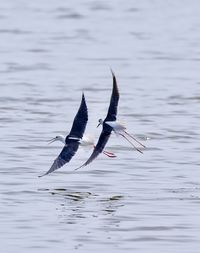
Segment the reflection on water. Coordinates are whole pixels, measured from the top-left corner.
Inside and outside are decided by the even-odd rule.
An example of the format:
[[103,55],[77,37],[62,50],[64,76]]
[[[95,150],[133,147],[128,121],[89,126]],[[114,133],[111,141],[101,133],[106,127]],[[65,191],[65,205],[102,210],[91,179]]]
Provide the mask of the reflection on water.
[[100,241],[93,235],[94,238],[91,238],[91,233],[95,233],[96,230],[97,220],[104,222],[103,229],[100,225],[99,230],[114,230],[118,229],[120,221],[117,216],[115,218],[115,214],[123,205],[123,196],[116,195],[109,197],[103,197],[100,195],[89,192],[76,192],[69,190],[65,188],[58,188],[56,189],[38,189],[38,191],[47,193],[53,195],[53,199],[57,204],[57,214],[59,219],[59,223],[68,225],[68,230],[73,229],[73,226],[79,226],[81,227],[86,225],[89,218],[90,222],[88,225],[87,237],[80,233],[78,241],[82,241],[82,247],[85,243],[85,239],[87,241]]
[[118,207],[123,206],[123,204],[120,204],[120,200],[124,198],[122,197],[124,196],[116,195],[110,197],[104,198],[97,194],[93,194],[90,192],[73,192],[67,189],[63,188],[52,189],[52,190],[43,188],[45,189],[39,189],[37,190],[43,192],[48,192],[52,195],[62,197],[63,202],[59,205],[62,206],[62,211],[64,211],[63,207],[67,207],[68,212],[69,211],[69,207],[73,204],[73,208],[70,210],[74,212],[80,209],[81,203],[84,204],[87,202],[96,202],[102,205],[102,210],[100,211],[104,211],[108,213],[112,213],[116,211]]

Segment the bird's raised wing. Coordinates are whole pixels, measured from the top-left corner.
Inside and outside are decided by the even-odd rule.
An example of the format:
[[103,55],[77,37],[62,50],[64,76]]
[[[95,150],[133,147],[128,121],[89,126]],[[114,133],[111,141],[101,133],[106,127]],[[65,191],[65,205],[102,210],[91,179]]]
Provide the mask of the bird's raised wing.
[[105,121],[116,121],[117,109],[119,98],[119,92],[118,90],[116,78],[113,72],[111,71],[112,72],[113,82],[113,88],[111,97],[110,102],[110,103],[107,115],[105,119]]
[[65,146],[64,147],[59,155],[54,161],[51,167],[46,173],[41,176],[40,177],[44,176],[62,167],[64,164],[69,162],[75,154],[78,149],[79,145],[79,142],[75,141]]
[[83,165],[76,169],[78,169],[88,165],[89,164],[102,152],[111,134],[111,132],[102,131],[97,144],[93,151],[93,152],[89,158]]
[[71,130],[69,134],[69,136],[73,136],[81,139],[83,136],[86,126],[88,119],[88,112],[85,97],[83,93],[82,95],[82,100],[78,111],[74,119],[73,124]]

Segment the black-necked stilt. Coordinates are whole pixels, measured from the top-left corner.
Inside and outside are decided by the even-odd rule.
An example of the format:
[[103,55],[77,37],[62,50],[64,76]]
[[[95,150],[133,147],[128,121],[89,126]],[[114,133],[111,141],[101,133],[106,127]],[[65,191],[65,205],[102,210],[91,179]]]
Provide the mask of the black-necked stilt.
[[77,151],[78,149],[85,130],[88,119],[88,112],[86,102],[84,95],[85,94],[82,94],[82,98],[80,106],[78,111],[74,119],[72,127],[70,132],[66,137],[66,138],[59,136],[58,136],[51,141],[59,140],[65,143],[65,145],[58,157],[55,159],[50,169],[44,174],[42,176],[46,175],[62,167],[62,166],[70,161]]
[[[95,148],[95,144],[93,143],[95,143],[94,138],[91,134],[84,134],[81,140],[80,141],[80,147],[87,148]],[[57,135],[56,137],[50,140],[49,144],[55,142],[55,141],[59,141],[65,144],[65,137],[62,135]],[[116,155],[114,153],[107,151],[104,150],[103,153],[104,154],[109,157],[112,158],[116,157]]]
[[125,138],[135,149],[141,153],[143,152],[135,146],[126,136],[126,135],[130,137],[143,147],[145,147],[145,146],[128,133],[124,130],[126,129],[123,124],[119,123],[121,122],[116,121],[118,103],[119,99],[119,93],[117,85],[117,83],[115,75],[111,69],[111,71],[113,79],[113,86],[112,93],[110,101],[110,103],[107,115],[105,119],[104,120],[100,119],[99,118],[99,123],[97,127],[102,124],[103,128],[96,146],[93,151],[93,152],[87,161],[81,166],[78,169],[87,165],[91,163],[103,150],[113,130],[117,135],[119,135]]

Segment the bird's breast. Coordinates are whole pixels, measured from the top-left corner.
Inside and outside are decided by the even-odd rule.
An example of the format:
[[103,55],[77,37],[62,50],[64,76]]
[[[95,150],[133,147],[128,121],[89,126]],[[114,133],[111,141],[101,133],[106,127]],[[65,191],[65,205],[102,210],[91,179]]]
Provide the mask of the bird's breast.
[[121,131],[126,129],[126,127],[121,123],[117,121],[106,121],[105,123],[113,128],[114,131]]

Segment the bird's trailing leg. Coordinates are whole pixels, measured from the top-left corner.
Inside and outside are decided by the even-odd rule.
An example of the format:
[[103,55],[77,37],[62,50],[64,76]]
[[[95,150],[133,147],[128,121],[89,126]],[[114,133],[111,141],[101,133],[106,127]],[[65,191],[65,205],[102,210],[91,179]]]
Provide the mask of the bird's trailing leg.
[[143,153],[143,152],[134,145],[124,134],[120,133],[118,134],[123,137],[135,148],[138,152]]
[[144,148],[146,148],[146,146],[139,141],[134,137],[124,130],[124,133],[134,140],[140,145]]
[[[102,153],[110,158],[115,158],[116,156],[114,153],[106,151],[102,151],[104,152]],[[95,145],[92,147],[95,148]]]
[[109,157],[111,158],[115,158],[116,156],[114,153],[106,151],[103,151],[103,155],[104,154]]

